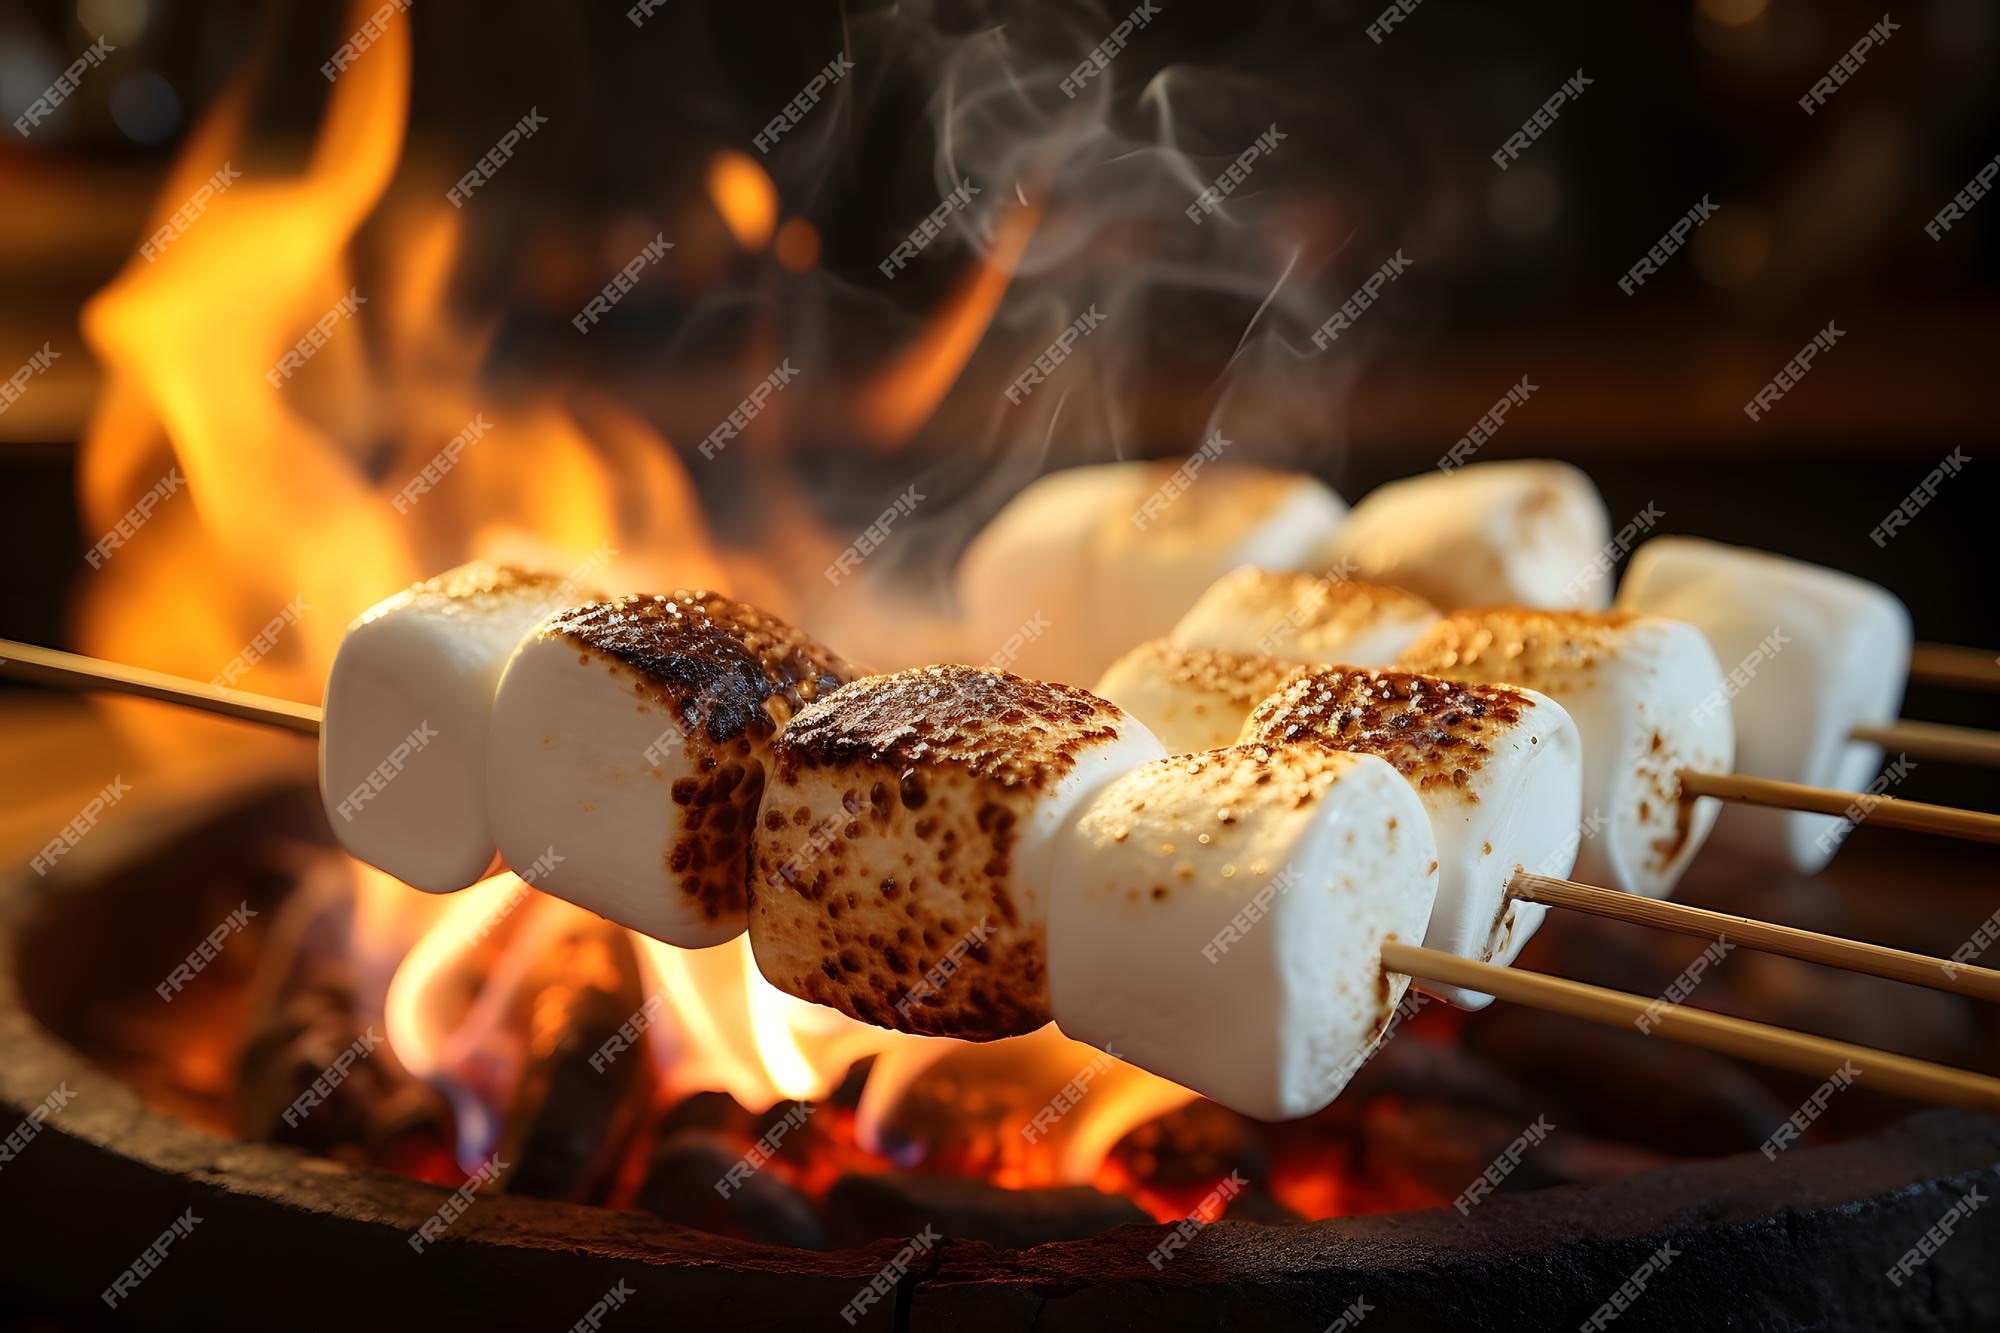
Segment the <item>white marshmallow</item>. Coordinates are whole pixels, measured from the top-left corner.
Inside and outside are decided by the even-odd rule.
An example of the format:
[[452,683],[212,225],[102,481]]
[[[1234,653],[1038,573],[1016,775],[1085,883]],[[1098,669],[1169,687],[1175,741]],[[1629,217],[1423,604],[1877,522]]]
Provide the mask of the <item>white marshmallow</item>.
[[1610,523],[1603,501],[1587,476],[1575,467],[1554,461],[1514,461],[1475,464],[1387,483],[1366,496],[1323,551],[1326,565],[1351,569],[1358,577],[1408,588],[1442,607],[1517,604],[1549,608],[1602,608],[1609,601],[1609,580],[1596,572],[1596,561],[1610,538]]
[[1421,597],[1399,588],[1351,581],[1332,574],[1267,570],[1245,565],[1212,584],[1175,626],[1168,640],[1178,647],[1261,654],[1291,661],[1366,666],[1388,665],[1439,617],[1435,608]]
[[347,852],[428,893],[457,891],[485,876],[497,852],[485,798],[489,720],[501,672],[520,638],[571,593],[559,577],[475,561],[378,603],[348,626],[328,675],[320,740],[320,784],[331,827]]
[[1030,676],[1079,683],[1095,680],[1115,658],[1136,643],[1166,634],[1178,618],[1219,575],[1246,562],[1279,569],[1304,567],[1343,519],[1347,507],[1333,492],[1308,475],[1213,463],[1189,480],[1176,479],[1176,462],[1106,464],[1057,472],[1036,480],[1000,511],[967,549],[957,575],[969,655],[979,661],[1038,616],[1050,627],[1024,645],[1013,667]]
[[[1858,790],[1869,784],[1882,762],[1879,747],[1849,739],[1856,726],[1888,724],[1899,715],[1914,636],[1909,612],[1889,591],[1859,578],[1779,556],[1692,538],[1670,537],[1645,542],[1633,554],[1618,595],[1620,608],[1690,621],[1704,633],[1738,689],[1732,703],[1738,772],[1818,787]],[[1822,868],[1852,825],[1837,817],[1732,804],[1721,813],[1715,840],[1731,853],[1811,874]]]
[[1049,1021],[1044,944],[1054,841],[1095,794],[1118,775],[1165,753],[1156,737],[1124,712],[1081,689],[962,666],[934,666],[853,681],[800,714],[780,736],[756,834],[749,931],[760,971],[777,988],[882,1027],[980,1040],[1031,1032]]
[[743,932],[751,837],[773,737],[795,712],[853,672],[846,663],[802,633],[755,608],[706,591],[595,602],[559,612],[521,643],[507,667],[494,706],[487,777],[489,809],[501,852],[516,867],[553,853],[534,886],[656,939],[690,949],[722,943]]
[[[1423,943],[1428,947],[1504,966],[1512,963],[1547,915],[1543,905],[1510,899],[1509,884],[1516,870],[1566,878],[1575,864],[1581,815],[1582,753],[1576,726],[1562,706],[1533,690],[1455,682],[1403,672],[1317,669],[1258,706],[1245,728],[1241,743],[1287,746],[1305,743],[1382,757],[1407,779],[1424,805],[1439,850],[1438,897]],[[1440,983],[1418,982],[1419,987],[1463,1008],[1477,1009],[1491,1003],[1493,996]]]
[[1113,664],[1092,691],[1120,706],[1147,726],[1171,753],[1190,753],[1234,744],[1253,708],[1305,670],[1304,665],[1255,654],[1179,648],[1159,639],[1140,645]]
[[1449,614],[1407,651],[1398,667],[1457,680],[1525,687],[1552,697],[1571,715],[1582,743],[1583,835],[1574,870],[1584,880],[1655,899],[1667,896],[1715,823],[1718,803],[1708,797],[1685,802],[1677,775],[1684,769],[1707,773],[1728,773],[1734,754],[1733,731],[1720,668],[1702,633],[1683,622],[1611,612],[1558,612],[1503,608]]
[[1050,995],[1055,1018],[1064,1032],[1251,1116],[1273,1121],[1312,1114],[1332,1101],[1381,1037],[1409,980],[1380,967],[1383,943],[1422,937],[1437,889],[1436,846],[1420,801],[1392,767],[1375,757],[1304,747],[1236,747],[1149,763],[1113,783],[1078,820],[1058,855],[1048,940]]

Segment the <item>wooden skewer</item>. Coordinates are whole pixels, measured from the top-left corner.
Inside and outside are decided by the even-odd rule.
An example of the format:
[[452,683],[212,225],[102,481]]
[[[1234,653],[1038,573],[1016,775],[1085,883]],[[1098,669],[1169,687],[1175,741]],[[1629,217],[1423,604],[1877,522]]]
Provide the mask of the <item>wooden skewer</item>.
[[1987,1112],[2000,1111],[2000,1079],[1882,1051],[1683,1006],[1659,1009],[1654,1002],[1629,993],[1529,971],[1470,960],[1437,950],[1391,941],[1382,946],[1383,967],[1424,980],[1460,986],[1533,1007],[1615,1027],[1632,1025],[1646,1016],[1655,1033],[1693,1045],[1817,1077],[1826,1077],[1852,1060],[1862,1085],[1929,1101]]
[[1985,842],[2000,842],[2000,815],[1917,802],[1893,797],[1840,791],[1738,774],[1710,774],[1681,769],[1679,777],[1684,793],[1757,805],[1838,816],[1865,815],[1870,824]]
[[1973,728],[1902,719],[1885,726],[1860,726],[1850,732],[1852,739],[1879,745],[1888,751],[1943,762],[2000,767],[2000,734]]
[[[1993,988],[2000,975],[1987,969],[1953,966],[1964,982],[1945,971],[1941,960],[1802,930],[1624,894],[1594,886],[1524,874],[1515,878],[1515,893],[1530,900],[1709,938],[1729,930],[1739,942],[1762,950],[1989,999],[2000,999]],[[323,711],[317,707],[9,640],[0,640],[0,675],[71,687],[133,694],[317,736]],[[1860,797],[1852,794],[1729,775],[1682,773],[1683,784],[1692,793],[1841,815]],[[2000,817],[1878,797],[1870,817],[1886,825],[2000,842]]]
[[1520,871],[1513,877],[1508,890],[1515,898],[1697,937],[1724,940],[1760,951],[1948,991],[1986,1001],[2000,1000],[2000,971],[1701,908],[1673,901],[1650,899],[1597,886]]
[[2000,689],[2000,657],[1985,650],[1920,642],[1914,646],[1910,666],[1910,678],[1919,681],[1977,689]]
[[181,677],[0,638],[0,676],[70,687],[129,694],[169,702],[317,737],[323,711],[316,706],[208,684]]

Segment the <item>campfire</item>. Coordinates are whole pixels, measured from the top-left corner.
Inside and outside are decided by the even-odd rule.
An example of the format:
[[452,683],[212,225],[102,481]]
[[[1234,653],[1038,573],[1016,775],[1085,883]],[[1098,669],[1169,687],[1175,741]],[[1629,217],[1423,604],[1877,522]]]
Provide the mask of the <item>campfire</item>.
[[[1432,470],[1371,490],[1353,511],[1328,483],[1346,437],[1349,394],[1394,306],[1428,278],[1378,236],[1366,208],[1311,171],[1296,190],[1259,201],[1291,146],[1263,103],[1212,72],[1164,71],[1114,96],[1110,63],[1140,48],[1156,8],[1096,30],[862,16],[753,134],[718,136],[639,205],[575,206],[552,196],[490,232],[486,204],[562,155],[574,109],[547,98],[488,123],[478,150],[426,132],[413,107],[425,90],[406,6],[357,4],[341,20],[321,104],[298,136],[261,119],[281,82],[267,56],[249,62],[186,129],[138,241],[77,322],[99,380],[75,437],[80,527],[95,538],[75,586],[68,643],[81,658],[20,646],[7,673],[149,696],[82,714],[21,715],[22,767],[82,811],[0,891],[0,1189],[32,1267],[85,1302],[20,1284],[34,1311],[183,1303],[212,1276],[200,1253],[206,1207],[258,1269],[245,1293],[271,1293],[321,1243],[401,1302],[390,1323],[449,1317],[439,1273],[487,1320],[613,1318],[631,1302],[741,1312],[746,1323],[1241,1319],[1351,1329],[1379,1293],[1416,1325],[1497,1326],[1533,1307],[1524,1273],[1559,1273],[1554,1301],[1601,1317],[1608,1292],[1702,1279],[1787,1318],[1836,1320],[2000,1159],[1989,1065],[1999,977],[1963,895],[2000,823],[1917,767],[1994,762],[1991,736],[1903,716],[1903,688],[1985,687],[1981,653],[1922,644],[1885,588],[1827,594],[1802,634],[1880,648],[1811,676],[1782,630],[1726,653],[1715,598],[1759,578],[1752,554],[1655,533],[1650,501],[1621,527],[1593,471],[1479,452],[1544,401],[1525,377]],[[748,812],[647,867],[665,886],[692,886],[723,847],[706,921],[599,900],[564,876],[590,835],[545,839],[529,814],[469,839],[475,875],[364,853],[354,824],[448,783],[422,756],[437,715],[396,721],[356,780],[338,749],[336,689],[363,618],[406,614],[411,596],[468,638],[488,599],[519,595],[476,725],[500,718],[500,670],[534,642],[578,680],[610,676],[644,750],[620,737],[605,792],[643,776],[666,816]],[[898,114],[871,59],[935,69],[930,209],[857,265],[851,229],[816,208],[849,118]],[[732,740],[762,729],[744,771],[713,781],[716,691],[605,644],[647,617],[706,616],[774,678]],[[1807,711],[1746,725],[1729,707],[1763,669],[1809,683],[1846,759],[1810,778],[1751,769],[1745,731],[1826,727]],[[1550,144],[1593,104],[1582,71],[1518,132],[1505,118],[1492,210],[1529,229]],[[72,1187],[143,1200],[148,1235],[110,1256],[27,1235]],[[1952,1318],[2000,1308],[1976,1241],[1925,1261]],[[566,715],[523,712],[511,733],[536,778],[569,761]],[[927,770],[1018,726],[1014,755],[964,792]],[[904,849],[978,863],[989,901],[962,887],[943,910]],[[1615,749],[1638,775],[1635,795],[1593,773],[1589,754]],[[1172,916],[1241,873],[1210,929]],[[1290,809],[1350,800],[1362,816],[1293,827]],[[1699,242],[1704,270],[1738,271],[1748,244]],[[1846,577],[1789,561],[1772,586]],[[1817,336],[1785,378],[1846,350]],[[1311,954],[1285,951],[1297,922],[1326,933]],[[1750,419],[1793,409],[1770,385]],[[1306,915],[1332,882],[1345,913]],[[348,1293],[328,1298],[340,1321],[364,1318]]]

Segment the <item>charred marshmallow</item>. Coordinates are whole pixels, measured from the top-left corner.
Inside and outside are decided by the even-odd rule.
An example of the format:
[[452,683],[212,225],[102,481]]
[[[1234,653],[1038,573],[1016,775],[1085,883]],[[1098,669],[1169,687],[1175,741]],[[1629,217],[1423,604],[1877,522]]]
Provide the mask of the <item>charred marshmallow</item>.
[[760,972],[777,988],[885,1028],[981,1040],[1034,1031],[1049,1021],[1043,939],[1054,843],[1084,804],[1115,777],[1164,753],[1158,740],[1126,713],[1083,690],[970,667],[934,666],[853,681],[800,714],[779,738],[757,830],[749,932]]
[[509,662],[494,706],[487,788],[493,826],[509,864],[524,865],[551,847],[562,859],[535,880],[536,887],[664,942],[692,949],[722,943],[743,932],[750,841],[773,739],[794,713],[852,673],[846,663],[800,631],[752,606],[707,591],[594,602],[555,614],[522,643]]

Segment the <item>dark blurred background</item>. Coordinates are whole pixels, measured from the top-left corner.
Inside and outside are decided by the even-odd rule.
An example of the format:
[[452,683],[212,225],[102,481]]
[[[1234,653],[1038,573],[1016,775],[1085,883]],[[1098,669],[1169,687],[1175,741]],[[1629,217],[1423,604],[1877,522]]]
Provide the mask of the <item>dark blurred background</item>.
[[[1812,116],[1797,101],[1883,15],[1879,8],[1788,0],[1696,0],[1641,6],[1425,1],[1374,42],[1375,4],[1202,4],[1166,0],[1076,100],[1054,85],[1127,11],[1079,4],[666,4],[635,23],[627,5],[426,4],[413,6],[409,128],[390,197],[440,202],[443,189],[533,105],[549,122],[467,206],[448,298],[461,319],[490,331],[478,374],[624,402],[669,441],[718,526],[756,538],[759,500],[775,471],[792,478],[831,531],[853,531],[914,476],[945,498],[890,560],[917,595],[935,599],[950,559],[988,513],[1040,469],[1099,458],[1185,455],[1211,427],[1240,442],[1235,455],[1314,469],[1348,497],[1429,466],[1520,378],[1538,389],[1478,457],[1561,456],[1593,473],[1617,522],[1656,502],[1669,530],[1757,545],[1849,570],[1892,587],[1914,610],[1920,638],[2000,647],[1988,555],[1998,204],[1987,200],[1935,241],[1924,226],[1996,153],[2000,10],[1982,0],[1940,0],[1891,12],[1896,28]],[[48,342],[64,354],[0,419],[0,636],[64,645],[93,532],[79,518],[76,452],[103,384],[78,311],[128,264],[186,136],[231,88],[248,97],[245,183],[299,168],[328,105],[321,65],[371,7],[120,0],[0,1],[0,107],[9,122],[100,34],[116,48],[41,127],[0,137],[0,378]],[[913,421],[870,418],[866,391],[955,309],[971,271],[1006,254],[1012,211],[1033,202],[1040,220],[998,308],[941,398]],[[778,356],[794,357],[814,387],[756,443],[704,466],[694,446]],[[730,152],[767,174],[782,229],[726,253],[702,238],[718,155]],[[587,339],[569,326],[578,306],[658,227],[689,277],[644,283]],[[1090,302],[1108,314],[1053,392],[1009,409],[998,390]],[[892,283],[876,265],[961,177],[982,187],[978,201]],[[1196,228],[1181,211],[1269,123],[1287,134],[1218,215]],[[1325,356],[1308,336],[1381,262],[1400,250],[1413,265]],[[1829,320],[1846,335],[1762,421],[1741,408]],[[1953,448],[1973,460],[1886,549],[1868,533]],[[841,51],[855,68],[766,155],[751,137]],[[1591,84],[1505,172],[1489,156],[1578,69]],[[1719,209],[1633,296],[1616,280],[1702,198]],[[404,243],[386,206],[363,226],[354,261],[362,282]],[[1980,700],[1918,694],[1909,714],[1994,725],[2000,716]],[[1964,798],[1963,776],[1926,768],[1906,794]],[[362,437],[350,447],[363,472],[385,468]]]

